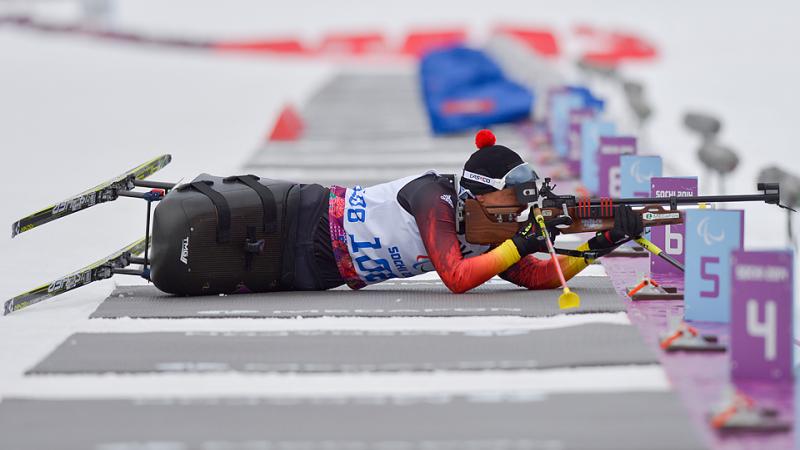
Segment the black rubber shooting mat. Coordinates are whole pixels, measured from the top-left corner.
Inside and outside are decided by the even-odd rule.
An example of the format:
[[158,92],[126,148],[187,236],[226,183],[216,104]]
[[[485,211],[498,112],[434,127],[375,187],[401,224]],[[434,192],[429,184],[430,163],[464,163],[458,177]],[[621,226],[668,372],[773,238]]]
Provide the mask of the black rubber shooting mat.
[[665,392],[627,392],[510,396],[490,395],[463,397],[380,397],[313,399],[175,399],[153,400],[46,400],[4,399],[0,404],[0,432],[6,449],[35,450],[57,448],[62,450],[109,449],[182,449],[356,450],[360,449],[409,450],[445,450],[482,449],[509,450],[604,449],[627,450],[656,449],[685,450],[702,448],[676,396]]
[[390,332],[344,331],[228,332],[80,333],[73,335],[28,373],[99,373],[244,371],[249,372],[347,372],[461,370],[500,370],[630,364],[654,364],[658,362],[655,356],[640,340],[636,328],[630,325],[604,324],[586,324],[555,329],[459,332],[415,331]]
[[371,317],[418,316],[438,317],[453,316],[511,316],[542,317],[565,313],[621,312],[625,310],[623,300],[617,295],[609,277],[574,277],[569,283],[571,289],[581,296],[581,308],[562,310],[558,307],[559,290],[528,290],[501,280],[492,280],[465,294],[453,295],[440,281],[390,280],[355,292],[346,287],[322,292],[279,292],[217,296],[177,297],[162,293],[152,286],[120,286],[92,313],[91,318],[194,318],[227,317],[282,318],[298,317],[351,316]]

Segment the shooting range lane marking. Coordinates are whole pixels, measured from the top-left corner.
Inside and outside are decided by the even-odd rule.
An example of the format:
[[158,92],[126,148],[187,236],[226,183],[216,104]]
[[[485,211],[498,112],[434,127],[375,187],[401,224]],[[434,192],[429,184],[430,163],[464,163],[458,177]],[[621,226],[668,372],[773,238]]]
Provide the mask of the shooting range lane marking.
[[638,330],[631,325],[588,324],[548,330],[509,330],[456,332],[440,331],[299,331],[148,333],[79,333],[71,336],[42,362],[27,373],[32,374],[195,372],[275,372],[282,373],[446,371],[487,370],[516,370],[657,363],[656,354],[638,339]]
[[[562,448],[638,450],[646,447],[679,450],[693,450],[703,448],[695,436],[676,396],[663,392],[647,392],[560,394],[485,392],[455,396],[440,393],[427,396],[367,396],[314,399],[289,397],[264,399],[249,395],[239,398],[218,399],[54,400],[9,399],[0,404],[0,431],[12,448],[58,448],[67,450],[91,448],[144,448],[244,448],[353,450],[365,448],[392,449],[444,449],[466,448],[553,449]],[[95,424],[91,433],[75,433],[86,423]]]

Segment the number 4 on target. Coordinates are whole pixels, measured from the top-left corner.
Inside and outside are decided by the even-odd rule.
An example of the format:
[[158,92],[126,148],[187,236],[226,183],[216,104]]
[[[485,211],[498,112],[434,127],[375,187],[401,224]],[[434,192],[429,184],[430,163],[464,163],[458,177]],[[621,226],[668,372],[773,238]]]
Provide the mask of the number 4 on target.
[[793,358],[793,253],[789,251],[733,251],[731,259],[732,299],[731,310],[731,359],[732,377],[742,379],[790,380],[792,376]]

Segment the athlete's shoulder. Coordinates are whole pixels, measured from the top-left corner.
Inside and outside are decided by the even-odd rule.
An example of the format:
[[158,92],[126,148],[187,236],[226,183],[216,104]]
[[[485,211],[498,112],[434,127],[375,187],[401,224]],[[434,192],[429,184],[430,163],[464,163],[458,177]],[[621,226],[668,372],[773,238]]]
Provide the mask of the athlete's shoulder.
[[397,200],[404,209],[411,214],[423,208],[427,209],[433,206],[434,203],[438,202],[454,208],[456,198],[454,180],[453,176],[434,173],[426,173],[410,181],[399,190],[397,196]]

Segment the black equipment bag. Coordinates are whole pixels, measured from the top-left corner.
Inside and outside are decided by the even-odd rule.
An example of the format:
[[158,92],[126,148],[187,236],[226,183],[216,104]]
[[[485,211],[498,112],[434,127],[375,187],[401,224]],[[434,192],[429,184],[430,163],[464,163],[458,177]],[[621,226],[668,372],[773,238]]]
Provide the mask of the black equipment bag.
[[226,294],[242,292],[260,292],[290,289],[292,285],[294,262],[293,247],[295,240],[300,190],[299,184],[279,180],[261,179],[252,175],[235,176],[224,178],[202,174],[191,182],[179,186],[164,197],[154,211],[152,249],[150,255],[151,279],[157,288],[165,292],[180,295]]

